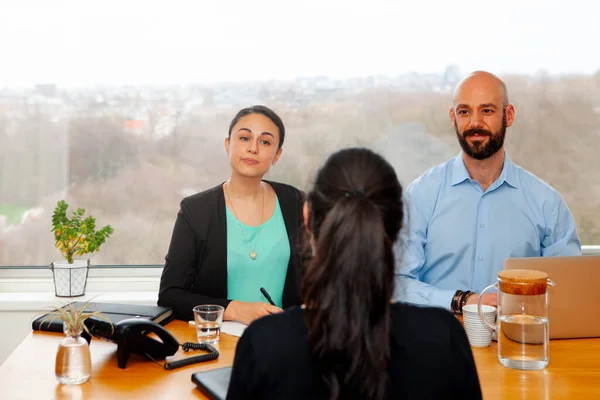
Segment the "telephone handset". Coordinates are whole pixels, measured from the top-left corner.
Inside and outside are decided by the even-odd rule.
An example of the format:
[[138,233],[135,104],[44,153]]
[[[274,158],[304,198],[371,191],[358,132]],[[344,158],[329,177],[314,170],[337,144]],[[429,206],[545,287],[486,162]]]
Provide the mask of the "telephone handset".
[[[109,340],[117,343],[117,359],[119,368],[125,369],[131,353],[142,355],[153,361],[162,360],[176,353],[180,345],[176,338],[171,335],[164,327],[150,320],[134,318],[125,319],[115,324],[112,329],[106,322],[92,317],[88,319],[86,325],[93,336]],[[183,366],[216,359],[219,355],[218,351],[210,345],[187,342],[180,346],[186,352],[191,349],[208,351],[208,354],[192,357],[170,362],[165,362],[164,369],[169,370]],[[146,335],[153,332],[160,340],[160,341]]]

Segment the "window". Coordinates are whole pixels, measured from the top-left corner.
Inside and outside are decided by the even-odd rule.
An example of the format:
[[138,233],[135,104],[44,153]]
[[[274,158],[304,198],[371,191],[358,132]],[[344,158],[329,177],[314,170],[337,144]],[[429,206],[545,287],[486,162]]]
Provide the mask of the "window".
[[163,264],[181,198],[213,186],[228,178],[228,162],[223,146],[229,122],[239,109],[257,103],[269,105],[282,116],[288,132],[282,158],[267,177],[304,188],[325,154],[346,145],[364,145],[379,150],[392,161],[405,185],[429,168],[457,154],[459,147],[447,116],[453,87],[465,73],[482,68],[503,77],[516,110],[516,123],[507,132],[506,148],[510,158],[560,191],[574,215],[583,244],[600,244],[600,53],[595,50],[600,33],[600,3],[596,0],[571,0],[568,7],[558,0],[505,1],[498,5],[474,1],[450,2],[332,1],[278,2],[274,1],[174,2],[109,1],[99,2],[27,0],[0,5],[0,266],[47,265],[60,257],[50,232],[50,216],[59,198],[94,215],[100,225],[111,223],[116,233],[93,258],[95,264]]

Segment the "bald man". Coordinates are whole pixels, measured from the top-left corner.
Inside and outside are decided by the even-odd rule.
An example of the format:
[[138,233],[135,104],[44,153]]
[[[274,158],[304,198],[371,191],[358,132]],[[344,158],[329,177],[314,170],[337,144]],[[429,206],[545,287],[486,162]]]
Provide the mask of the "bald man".
[[[463,305],[477,302],[479,290],[494,282],[506,259],[516,257],[581,255],[581,247],[573,216],[559,193],[542,180],[511,162],[504,150],[505,131],[515,120],[515,107],[509,103],[506,86],[499,78],[487,72],[477,71],[463,79],[455,89],[449,115],[462,150],[458,156],[429,170],[411,184],[406,191],[407,212],[404,233],[396,244],[397,266],[396,296],[398,300],[447,308],[461,314]],[[482,300],[485,304],[496,305],[495,293]]]

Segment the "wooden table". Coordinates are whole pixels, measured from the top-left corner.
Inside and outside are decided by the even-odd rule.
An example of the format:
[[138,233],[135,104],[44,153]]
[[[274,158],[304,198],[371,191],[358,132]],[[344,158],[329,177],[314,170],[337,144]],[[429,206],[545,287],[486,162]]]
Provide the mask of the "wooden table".
[[[34,331],[21,343],[0,368],[0,400],[15,399],[108,399],[170,399],[205,398],[191,381],[191,374],[197,371],[223,367],[232,365],[235,347],[239,338],[223,334],[218,344],[214,346],[220,353],[218,360],[182,367],[169,372],[160,366],[140,356],[132,354],[125,370],[119,369],[117,365],[116,344],[93,338],[90,345],[92,360],[92,375],[89,381],[81,385],[72,386],[60,385],[54,376],[54,363],[58,344],[64,338],[64,334],[40,332]],[[181,321],[172,321],[165,327],[181,342],[196,342],[195,327]],[[173,359],[202,354],[199,350],[185,353],[180,349]]]
[[568,399],[583,400],[600,399],[600,339],[577,339],[573,340],[550,340],[550,362],[546,369],[539,371],[521,371],[503,367],[497,359],[497,343],[493,341],[491,346],[484,348],[472,348],[477,368],[484,399],[504,399],[508,400],[525,399]]
[[[220,358],[212,362],[197,364],[166,372],[162,367],[139,356],[132,355],[126,369],[122,370],[117,367],[116,344],[93,339],[91,345],[93,375],[86,384],[75,386],[64,386],[57,383],[54,374],[55,353],[59,342],[64,336],[60,334],[32,332],[19,346],[0,368],[0,399],[97,399],[138,398],[167,399],[204,398],[191,381],[191,373],[198,371],[232,365],[237,338],[223,334],[217,346],[220,352]],[[483,392],[486,399],[600,399],[600,339],[580,339],[576,340],[552,340],[550,346],[550,365],[543,371],[521,371],[504,368],[498,363],[496,342],[486,348],[473,348]],[[180,321],[172,321],[166,328],[175,335],[181,343],[196,340],[194,327]],[[195,355],[199,352],[184,353],[180,351],[175,358]]]

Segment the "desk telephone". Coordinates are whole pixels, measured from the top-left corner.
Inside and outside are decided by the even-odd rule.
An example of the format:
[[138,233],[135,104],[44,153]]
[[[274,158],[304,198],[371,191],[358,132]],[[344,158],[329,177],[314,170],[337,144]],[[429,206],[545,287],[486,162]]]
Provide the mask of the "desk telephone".
[[[114,342],[117,346],[117,359],[119,368],[125,369],[131,353],[141,355],[153,361],[162,360],[176,353],[180,345],[178,341],[162,326],[150,320],[134,318],[126,319],[118,322],[112,327],[106,321],[92,317],[85,321],[89,331],[94,337]],[[168,361],[162,366],[167,370],[173,369],[192,364],[217,359],[219,355],[218,351],[210,345],[187,342],[181,345],[182,349],[186,352],[190,350],[205,350],[209,353],[174,361]],[[160,340],[160,341],[146,335],[153,332]]]

